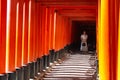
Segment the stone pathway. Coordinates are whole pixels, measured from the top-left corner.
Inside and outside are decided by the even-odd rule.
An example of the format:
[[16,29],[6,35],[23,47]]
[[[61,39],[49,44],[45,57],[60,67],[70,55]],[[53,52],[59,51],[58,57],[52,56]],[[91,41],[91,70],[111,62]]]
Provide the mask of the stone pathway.
[[45,78],[44,76],[43,80],[97,80],[96,77],[96,56],[93,56],[89,54],[84,54],[86,55],[80,54],[74,54],[70,55],[65,61],[64,60],[62,64],[57,64],[54,66],[52,66],[52,70],[50,72],[46,73]]

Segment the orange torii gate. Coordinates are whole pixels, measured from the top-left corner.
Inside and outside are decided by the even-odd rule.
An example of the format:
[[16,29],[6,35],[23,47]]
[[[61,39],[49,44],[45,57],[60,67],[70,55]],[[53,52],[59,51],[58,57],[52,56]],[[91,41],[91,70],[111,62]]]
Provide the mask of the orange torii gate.
[[[2,76],[0,74],[0,79],[2,80],[6,80],[7,79],[6,74],[10,75],[8,76],[9,80],[14,80],[15,76],[16,78],[16,73],[20,73],[22,69],[24,74],[24,78],[19,80],[24,80],[29,78],[33,78],[42,68],[42,67],[46,67],[50,64],[48,64],[51,53],[51,51],[56,51],[52,54],[56,54],[67,45],[71,44],[73,40],[72,39],[74,35],[72,35],[72,24],[71,20],[74,19],[83,20],[90,19],[88,20],[93,20],[97,19],[96,21],[97,23],[96,27],[97,37],[97,44],[99,63],[99,70],[100,80],[119,80],[120,71],[119,66],[119,51],[119,41],[120,43],[119,36],[119,17],[120,12],[119,8],[120,8],[119,0],[98,0],[98,3],[94,5],[90,6],[89,4],[85,5],[79,5],[74,6],[70,5],[73,3],[64,3],[64,1],[63,0],[60,4],[59,2],[60,1],[56,2],[56,5],[52,5],[55,4],[48,1],[47,3],[46,0],[34,1],[36,0],[1,0],[0,3],[0,52],[1,50],[0,57],[0,73]],[[87,9],[95,9],[97,5],[98,15],[94,15],[96,11],[91,11],[89,10],[85,11],[79,15],[75,12],[80,12],[82,11],[78,9],[80,8]],[[72,15],[72,19],[70,18],[71,14],[69,10],[67,11],[64,9],[72,9],[74,8],[77,10],[73,10],[74,14],[76,14],[77,15]],[[86,16],[88,12],[90,12],[89,16],[92,16],[92,18],[88,17],[90,18],[85,17],[75,18],[75,16]],[[42,64],[42,60],[44,63],[46,64]],[[82,4],[84,3],[78,2]],[[30,74],[30,76],[28,75],[26,74]],[[89,3],[89,0],[85,0],[88,1]],[[94,19],[93,16],[96,18]],[[37,70],[34,69],[37,68]]]

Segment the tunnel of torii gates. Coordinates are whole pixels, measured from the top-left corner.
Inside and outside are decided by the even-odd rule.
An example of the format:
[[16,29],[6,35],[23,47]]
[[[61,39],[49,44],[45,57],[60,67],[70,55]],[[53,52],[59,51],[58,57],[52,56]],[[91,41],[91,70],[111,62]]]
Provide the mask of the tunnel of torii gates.
[[[100,80],[120,80],[120,48],[119,50],[120,44],[120,13],[120,9],[119,0],[0,0],[0,78],[5,77],[7,73],[8,74],[12,74],[12,72],[14,72],[19,68],[23,67],[30,63],[36,62],[37,59],[40,59],[45,56],[49,56],[50,52],[50,51],[54,50],[54,52],[56,52],[71,44],[75,35],[72,35],[72,27],[71,25],[73,20],[84,21],[96,21],[96,30],[97,52],[99,63],[99,72]],[[33,72],[34,74],[34,71],[30,71]]]

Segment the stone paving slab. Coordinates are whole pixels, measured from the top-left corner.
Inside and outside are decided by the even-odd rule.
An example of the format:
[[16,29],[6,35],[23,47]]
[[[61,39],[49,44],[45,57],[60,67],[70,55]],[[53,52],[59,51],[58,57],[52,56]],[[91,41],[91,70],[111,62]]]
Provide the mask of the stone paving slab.
[[[45,78],[44,76],[43,80],[95,80],[94,77],[96,71],[95,67],[97,66],[95,65],[94,65],[96,60],[96,57],[94,56],[92,56],[88,54],[89,55],[74,54],[75,55],[70,55],[65,61],[64,60],[62,64],[58,64],[54,66],[52,66],[52,68],[50,72],[46,73]],[[93,64],[94,66],[92,66]]]

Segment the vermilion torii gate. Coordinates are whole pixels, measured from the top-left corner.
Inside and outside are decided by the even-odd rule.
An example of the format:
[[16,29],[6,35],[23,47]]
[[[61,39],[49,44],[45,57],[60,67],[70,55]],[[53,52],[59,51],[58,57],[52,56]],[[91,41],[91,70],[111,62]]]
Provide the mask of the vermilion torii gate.
[[[13,75],[15,78],[16,71],[22,68],[26,69],[30,71],[30,76],[26,77],[29,78],[29,77],[33,78],[36,74],[36,73],[40,71],[39,68],[36,72],[36,70],[33,70],[37,67],[35,65],[37,60],[43,60],[41,59],[48,57],[50,54],[49,50],[50,51],[54,50],[55,52],[59,51],[65,47],[65,46],[69,45],[73,42],[72,27],[72,20],[86,21],[87,20],[92,21],[96,21],[97,43],[97,51],[99,59],[99,72],[100,80],[119,80],[120,71],[119,68],[120,67],[119,60],[120,56],[119,55],[120,53],[119,48],[120,44],[119,35],[119,16],[119,0],[65,0],[67,1],[61,0],[1,0],[0,3],[0,52],[1,50],[0,57],[0,74],[2,74],[0,77],[1,80],[5,80],[7,72],[8,73],[9,73],[8,79],[10,80],[14,80]],[[27,78],[24,76],[23,80]],[[30,69],[27,68],[29,65]],[[26,73],[25,70],[24,73]]]

